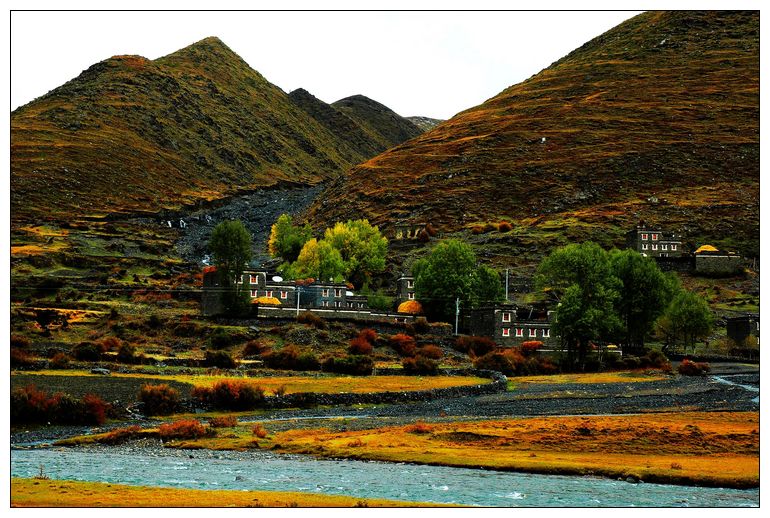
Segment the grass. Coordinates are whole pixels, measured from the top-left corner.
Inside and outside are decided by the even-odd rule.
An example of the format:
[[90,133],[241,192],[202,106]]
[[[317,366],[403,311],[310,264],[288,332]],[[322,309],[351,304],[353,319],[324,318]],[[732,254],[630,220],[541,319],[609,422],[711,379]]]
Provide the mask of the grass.
[[510,379],[511,383],[516,386],[520,384],[592,384],[617,383],[628,383],[660,381],[668,377],[658,372],[653,373],[641,372],[604,372],[602,373],[570,374],[565,374],[541,376],[518,376]]
[[421,424],[416,433],[413,426],[392,427],[350,432],[331,432],[327,430],[296,430],[278,433],[271,437],[277,451],[309,454],[332,458],[349,458],[396,462],[405,462],[550,474],[593,475],[615,478],[631,476],[650,482],[742,488],[757,487],[759,482],[759,455],[758,414],[749,412],[723,413],[680,412],[682,413],[620,416],[526,418],[468,422]]
[[432,507],[437,505],[374,499],[367,499],[345,496],[292,492],[262,491],[206,490],[136,486],[95,482],[60,480],[44,480],[11,478],[11,507],[207,507],[412,507],[424,505]]

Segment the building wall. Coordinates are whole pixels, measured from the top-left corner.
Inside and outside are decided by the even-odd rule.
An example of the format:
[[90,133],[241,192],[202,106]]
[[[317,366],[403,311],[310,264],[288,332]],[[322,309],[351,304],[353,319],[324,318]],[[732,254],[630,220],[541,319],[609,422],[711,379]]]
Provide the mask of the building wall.
[[397,297],[399,303],[409,300],[415,300],[414,277],[410,276],[401,276],[397,281]]
[[752,336],[759,337],[759,320],[758,316],[752,315],[742,317],[728,318],[726,322],[726,328],[727,336],[733,340],[738,344],[742,344],[748,336]]
[[737,255],[715,255],[697,254],[695,257],[695,272],[700,274],[709,275],[733,275],[741,272],[743,264],[743,258]]
[[627,233],[627,246],[641,253],[651,257],[679,257],[683,254],[681,237],[676,234],[665,232],[659,229],[641,228],[637,228]]

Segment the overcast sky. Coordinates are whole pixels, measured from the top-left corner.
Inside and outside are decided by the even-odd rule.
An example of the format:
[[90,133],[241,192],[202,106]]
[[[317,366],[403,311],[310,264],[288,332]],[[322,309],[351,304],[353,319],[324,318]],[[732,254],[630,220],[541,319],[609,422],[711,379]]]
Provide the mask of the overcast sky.
[[96,62],[118,54],[138,54],[154,60],[208,36],[217,36],[256,70],[287,93],[301,86],[326,103],[359,93],[381,102],[403,116],[420,115],[445,119],[486,99],[542,70],[567,53],[636,14],[635,12],[477,12],[443,13],[287,12],[12,12],[11,17],[11,104],[13,110],[71,79]]

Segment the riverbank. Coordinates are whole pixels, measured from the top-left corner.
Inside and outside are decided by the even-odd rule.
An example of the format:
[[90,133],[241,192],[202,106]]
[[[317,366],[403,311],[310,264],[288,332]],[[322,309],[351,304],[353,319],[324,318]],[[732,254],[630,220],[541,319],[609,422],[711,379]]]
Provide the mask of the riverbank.
[[63,480],[11,478],[11,507],[157,507],[161,505],[165,507],[407,507],[436,506],[436,504],[423,504],[416,502],[408,502],[295,492],[222,490],[204,490],[140,486]]

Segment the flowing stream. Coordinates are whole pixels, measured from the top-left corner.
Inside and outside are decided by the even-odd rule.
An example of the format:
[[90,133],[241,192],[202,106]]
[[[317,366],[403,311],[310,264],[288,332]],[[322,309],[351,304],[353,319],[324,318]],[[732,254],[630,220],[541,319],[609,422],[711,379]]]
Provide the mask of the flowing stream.
[[694,487],[641,483],[635,484],[603,478],[536,475],[484,470],[344,460],[318,460],[310,457],[277,455],[266,452],[214,452],[203,450],[144,451],[139,449],[126,451],[92,450],[73,448],[39,448],[11,450],[11,471],[13,477],[34,477],[42,467],[49,478],[154,486],[202,489],[273,490],[349,495],[356,497],[482,506],[581,507],[739,507],[759,505],[759,491]]

